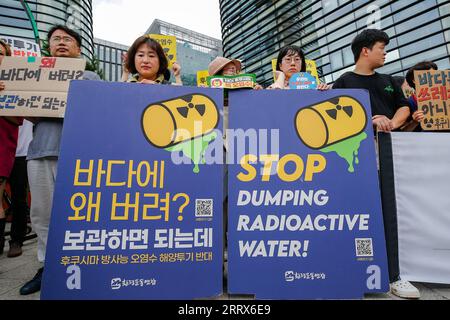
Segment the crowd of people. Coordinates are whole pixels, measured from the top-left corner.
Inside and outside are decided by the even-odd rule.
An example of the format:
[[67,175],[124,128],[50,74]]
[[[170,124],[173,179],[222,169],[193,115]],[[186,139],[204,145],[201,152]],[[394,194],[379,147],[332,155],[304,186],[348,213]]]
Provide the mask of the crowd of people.
[[[27,295],[40,290],[56,176],[62,129],[64,122],[59,118],[40,118],[0,117],[0,195],[3,195],[7,181],[9,181],[13,198],[13,219],[8,257],[20,256],[27,223],[27,183],[32,195],[30,214],[32,226],[38,237],[37,257],[42,266],[34,277],[20,289],[20,294]],[[417,99],[414,94],[407,100],[404,95],[400,84],[392,76],[379,73],[375,71],[384,65],[386,57],[386,47],[389,43],[389,36],[381,30],[367,29],[356,36],[352,42],[352,49],[355,61],[355,69],[342,75],[332,86],[324,83],[317,85],[317,90],[328,90],[340,88],[354,88],[369,90],[372,110],[372,122],[374,130],[386,132],[397,130],[420,131],[419,123],[424,119],[423,112],[417,109]],[[175,78],[173,85],[181,85],[181,66],[175,62],[169,71],[169,63],[162,47],[158,42],[147,36],[141,36],[135,40],[124,59],[124,72],[121,80],[132,83],[156,85],[170,85],[171,73]],[[305,55],[299,46],[290,45],[281,49],[278,55],[276,65],[276,81],[266,89],[270,90],[289,89],[289,81],[293,74],[306,71]],[[58,25],[51,28],[48,33],[49,52],[52,57],[79,58],[81,53],[81,37],[74,31],[65,26]],[[389,276],[392,293],[405,298],[420,298],[420,293],[410,282],[401,280],[398,265],[389,263]],[[243,72],[240,60],[218,57],[210,63],[208,70],[210,75],[233,76]],[[387,242],[388,260],[395,260],[398,244],[393,240],[392,232],[396,232],[396,219],[384,216],[384,223]],[[434,62],[426,61],[413,66],[407,73],[405,80],[410,87],[414,88],[414,70],[438,69]],[[0,255],[4,249],[5,211],[0,205]],[[0,41],[0,65],[4,56],[11,56],[11,51],[6,43]],[[85,70],[83,80],[100,80],[99,75]],[[265,89],[256,83],[254,89],[259,90]],[[0,82],[0,91],[6,89],[4,83]],[[226,127],[228,115],[226,109],[224,122]],[[20,138],[22,130],[24,138]]]

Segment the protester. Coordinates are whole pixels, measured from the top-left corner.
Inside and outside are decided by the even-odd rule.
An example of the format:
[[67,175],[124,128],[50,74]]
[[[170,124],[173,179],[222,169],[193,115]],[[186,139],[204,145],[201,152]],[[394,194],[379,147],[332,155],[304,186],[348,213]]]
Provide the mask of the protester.
[[[302,72],[306,72],[306,63],[304,54],[302,50],[297,46],[291,45],[292,46],[287,46],[281,49],[278,56],[276,64],[276,79],[275,83],[268,87],[268,89],[289,89],[289,81],[292,75],[296,73]],[[317,87],[318,90],[327,90],[332,87],[324,83],[319,83]]]
[[[14,163],[18,137],[18,127],[24,119],[15,117],[0,117],[0,200],[3,199],[3,195],[8,177],[10,176]],[[0,254],[3,254],[5,241],[4,234],[6,221],[5,212],[3,208],[2,201],[0,201]],[[9,45],[4,42],[0,39],[0,64],[1,64],[5,56],[11,56],[11,51]],[[0,81],[0,91],[5,90],[5,84]]]
[[213,60],[212,60],[208,67],[208,70],[209,76],[219,75],[226,76],[233,76],[238,74],[241,73],[242,67],[241,63],[239,60],[235,59],[230,59],[223,57],[217,57]]
[[[170,76],[170,72],[168,68],[168,61],[163,49],[157,41],[148,36],[141,36],[135,40],[133,44],[129,49],[124,58],[124,73],[122,76],[122,81],[152,84],[172,84],[169,82]],[[176,62],[174,62],[172,68],[176,81],[173,85],[182,85],[181,74],[181,66]],[[132,75],[130,79],[128,73]]]
[[[27,157],[28,176],[32,198],[30,215],[33,228],[38,236],[38,261],[43,264],[45,259],[48,231],[52,206],[53,195],[57,172],[57,165],[60,149],[60,143],[63,125],[63,119],[57,118],[29,118],[35,124],[33,135],[33,139],[30,144]],[[50,29],[47,35],[49,46],[50,56],[60,58],[80,58],[81,50],[81,38],[79,34],[65,26],[61,25],[56,25]],[[40,290],[43,267],[41,267],[33,279],[25,284],[20,290],[20,294],[24,295],[33,293]],[[98,75],[89,71],[84,71],[83,80],[101,80]]]
[[410,114],[408,104],[400,87],[395,82],[391,76],[377,73],[375,70],[383,66],[385,61],[386,55],[385,46],[389,44],[389,38],[387,34],[380,30],[372,29],[368,29],[356,36],[352,43],[352,49],[354,56],[356,65],[354,71],[345,73],[337,80],[333,86],[334,89],[343,88],[355,88],[366,89],[369,91],[372,110],[372,118],[373,126],[380,131],[389,132],[400,128],[405,122]]
[[[223,57],[217,57],[209,64],[208,69],[209,76],[219,75],[222,76],[234,76],[240,74],[242,71],[242,65],[240,61],[236,59],[230,59]],[[263,89],[262,85],[256,84],[254,89],[258,90]]]
[[[411,131],[420,132],[423,130],[419,124],[424,119],[424,115],[422,110],[418,110],[417,97],[415,93],[410,96],[408,100],[409,104],[412,114],[412,119],[404,129],[406,131]],[[414,75],[414,71],[427,70],[438,70],[438,66],[434,62],[430,61],[424,61],[419,63],[418,63],[412,67],[408,70],[406,76],[406,80],[409,86],[415,90],[416,89],[415,84]]]
[[[373,127],[379,131],[389,132],[400,128],[405,122],[410,114],[407,100],[405,98],[401,89],[395,82],[391,76],[377,73],[375,70],[383,66],[385,61],[386,55],[385,47],[389,44],[389,37],[385,32],[375,29],[367,29],[356,36],[352,42],[352,49],[356,63],[354,71],[343,74],[335,83],[333,87],[335,89],[341,88],[364,89],[369,91],[372,110],[372,119]],[[389,272],[392,293],[403,298],[420,298],[420,293],[410,282],[400,279],[398,256],[398,240],[397,221],[395,216],[387,216],[384,210],[383,215],[387,248]]]
[[29,145],[32,139],[33,124],[25,119],[19,129],[19,134],[14,165],[9,179],[9,183],[11,188],[11,208],[12,216],[9,249],[7,257],[13,258],[21,255],[23,242],[26,235],[29,212],[28,201],[28,192],[27,165],[26,158]]

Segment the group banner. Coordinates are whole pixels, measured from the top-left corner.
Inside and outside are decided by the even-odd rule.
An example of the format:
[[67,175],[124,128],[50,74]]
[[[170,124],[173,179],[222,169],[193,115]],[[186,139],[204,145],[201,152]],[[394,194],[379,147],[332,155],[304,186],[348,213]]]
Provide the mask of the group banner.
[[18,57],[41,57],[40,47],[35,41],[19,38],[1,35],[0,34],[0,39],[9,45],[11,49],[11,55]]
[[83,59],[56,58],[54,57],[5,57],[0,68],[0,80],[5,86],[5,90],[0,92],[0,116],[52,117],[56,117],[63,118],[66,110],[67,100],[67,94],[70,80],[82,79],[86,63]]
[[253,294],[260,299],[274,299],[361,298],[364,293],[389,292],[389,286],[385,241],[375,154],[369,95],[364,90],[331,90],[327,92],[290,90],[268,91],[234,91],[229,93],[229,104],[236,112],[230,112],[228,139],[229,196],[228,209],[228,291],[233,294]]
[[213,149],[223,150],[222,136],[219,130],[222,126],[221,111],[223,103],[223,90],[186,87],[121,83],[106,83],[98,81],[72,81],[70,88],[62,139],[43,279],[41,299],[189,299],[213,297],[222,294],[222,236],[223,165],[219,162],[208,161]]
[[450,160],[450,133],[432,132],[426,134],[411,132],[394,132],[379,134],[381,182],[383,188],[383,193],[390,196],[384,200],[385,209],[397,217],[398,225],[398,256],[400,276],[403,280],[433,283],[450,284],[450,218],[449,214],[450,200],[450,188],[449,184],[450,174],[448,167]]

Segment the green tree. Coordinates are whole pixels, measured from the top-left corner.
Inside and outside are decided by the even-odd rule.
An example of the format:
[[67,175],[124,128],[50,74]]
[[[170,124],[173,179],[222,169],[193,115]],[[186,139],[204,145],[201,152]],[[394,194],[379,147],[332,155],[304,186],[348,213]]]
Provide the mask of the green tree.
[[104,80],[104,73],[102,69],[101,70],[99,61],[96,56],[93,56],[90,60],[86,62],[86,69],[87,71],[91,71],[97,73],[102,80]]
[[40,40],[41,55],[44,57],[47,57],[51,56],[50,51],[49,44],[47,40],[41,39]]

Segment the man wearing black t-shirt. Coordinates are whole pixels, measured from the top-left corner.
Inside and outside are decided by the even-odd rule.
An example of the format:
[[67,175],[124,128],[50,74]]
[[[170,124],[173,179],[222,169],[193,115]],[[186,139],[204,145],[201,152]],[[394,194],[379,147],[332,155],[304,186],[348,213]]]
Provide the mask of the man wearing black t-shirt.
[[404,124],[410,114],[408,102],[404,96],[401,87],[398,86],[390,75],[379,74],[374,70],[383,66],[385,61],[386,54],[385,47],[389,42],[389,38],[387,34],[381,30],[371,29],[366,29],[352,41],[352,49],[355,59],[356,65],[354,71],[343,74],[333,85],[333,89],[343,88],[366,89],[369,91],[372,110],[372,119],[374,128],[380,131],[389,132],[397,129]]
[[[408,102],[404,96],[401,87],[398,86],[390,75],[378,74],[375,70],[383,66],[385,61],[386,55],[385,46],[389,44],[389,38],[387,34],[381,30],[371,29],[367,29],[355,37],[352,43],[352,49],[355,60],[355,70],[344,74],[333,84],[333,89],[344,88],[351,89],[366,89],[369,91],[372,111],[372,120],[373,126],[375,131],[390,132],[396,130],[404,124],[410,115],[410,111],[408,106]],[[390,285],[392,293],[403,298],[420,298],[420,292],[412,284],[405,280],[400,279],[398,256],[398,241],[397,220],[395,216],[389,215],[383,212],[383,216],[386,240],[388,260]]]

